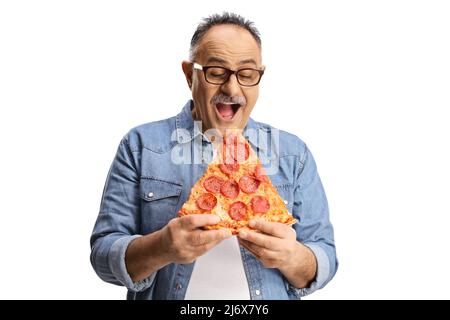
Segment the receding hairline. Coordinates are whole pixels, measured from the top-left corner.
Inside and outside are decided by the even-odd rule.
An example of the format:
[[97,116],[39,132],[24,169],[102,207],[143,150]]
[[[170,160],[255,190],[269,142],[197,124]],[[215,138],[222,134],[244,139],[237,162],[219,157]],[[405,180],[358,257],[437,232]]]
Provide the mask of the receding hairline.
[[202,19],[192,37],[189,50],[191,61],[197,53],[198,46],[209,31],[216,26],[223,26],[228,25],[232,26],[237,27],[242,30],[246,30],[252,37],[261,51],[261,40],[259,30],[255,26],[253,22],[241,16],[234,13],[226,12],[221,13],[223,14],[214,14]]
[[[201,57],[206,58],[205,63],[211,63],[228,64],[232,63],[228,58],[222,54],[222,45],[229,48],[227,50],[232,50],[236,48],[230,46],[227,39],[215,34],[211,35],[208,32],[214,32],[216,27],[220,27],[223,25],[216,25],[205,33],[195,49],[195,57],[191,57],[192,61]],[[250,64],[258,65],[258,62],[261,58],[261,49],[255,40],[255,43],[249,37],[248,40],[244,37],[243,43],[248,44],[253,44],[249,47],[244,47],[242,52],[236,52],[241,59],[238,61],[232,61],[239,65],[252,63]],[[231,26],[240,32],[247,30],[236,26]],[[254,52],[258,55],[257,59],[252,52]],[[251,34],[247,33],[245,37]],[[230,39],[232,42],[234,39]]]
[[[214,63],[227,64],[230,63],[226,60],[216,56],[210,56],[206,61],[207,64]],[[255,59],[251,58],[246,58],[239,61],[238,60],[238,64],[242,65],[243,64],[253,64],[256,66],[258,65]]]

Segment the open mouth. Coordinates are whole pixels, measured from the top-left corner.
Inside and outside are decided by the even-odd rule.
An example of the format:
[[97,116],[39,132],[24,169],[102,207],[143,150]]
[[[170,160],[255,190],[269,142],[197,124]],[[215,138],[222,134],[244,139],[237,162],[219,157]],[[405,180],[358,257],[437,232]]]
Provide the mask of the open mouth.
[[234,117],[238,111],[241,106],[240,104],[224,103],[218,103],[214,105],[219,115],[223,120],[228,121],[232,121]]

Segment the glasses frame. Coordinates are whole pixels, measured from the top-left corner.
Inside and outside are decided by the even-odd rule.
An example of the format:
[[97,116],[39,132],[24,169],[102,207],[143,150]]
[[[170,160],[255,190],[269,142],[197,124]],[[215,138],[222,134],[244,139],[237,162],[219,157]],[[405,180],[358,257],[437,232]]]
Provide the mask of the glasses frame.
[[[210,84],[217,85],[222,85],[228,82],[232,74],[236,75],[237,82],[242,86],[247,87],[251,87],[255,86],[259,84],[264,73],[264,70],[262,70],[251,68],[244,68],[236,70],[232,70],[224,67],[222,66],[214,66],[216,65],[208,66],[203,66],[197,63],[193,62],[192,63],[194,69],[203,71],[204,77],[206,82]],[[220,68],[226,70],[227,74],[226,80],[222,83],[211,83],[213,82],[208,81],[206,74],[207,70],[211,68]],[[242,84],[239,79],[238,74],[240,72],[245,70],[249,70],[256,71],[259,73],[259,78],[256,84],[250,85]]]

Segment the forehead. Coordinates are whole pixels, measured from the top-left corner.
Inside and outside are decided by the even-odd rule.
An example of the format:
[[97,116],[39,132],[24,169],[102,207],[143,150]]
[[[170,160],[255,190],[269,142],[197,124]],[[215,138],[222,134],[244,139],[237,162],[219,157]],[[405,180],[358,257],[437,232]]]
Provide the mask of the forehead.
[[256,41],[250,33],[250,32],[243,28],[233,25],[219,25],[211,28],[203,37],[199,43],[197,52],[197,56],[202,63],[206,63],[210,58],[217,58],[225,61],[229,64],[240,64],[241,61],[247,61],[251,60],[255,61],[257,65],[261,64],[261,51]]

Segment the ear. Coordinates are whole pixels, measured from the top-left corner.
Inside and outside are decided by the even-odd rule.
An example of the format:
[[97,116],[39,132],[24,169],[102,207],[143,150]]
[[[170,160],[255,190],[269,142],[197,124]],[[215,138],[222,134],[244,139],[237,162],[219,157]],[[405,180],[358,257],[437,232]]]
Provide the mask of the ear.
[[192,86],[192,82],[193,66],[191,62],[185,60],[185,61],[182,62],[182,68],[183,72],[185,75],[188,85],[191,90]]

